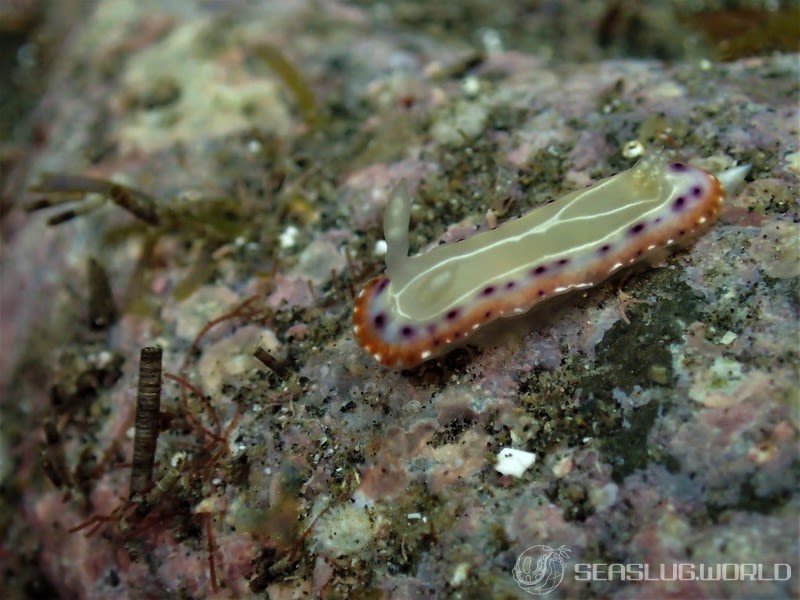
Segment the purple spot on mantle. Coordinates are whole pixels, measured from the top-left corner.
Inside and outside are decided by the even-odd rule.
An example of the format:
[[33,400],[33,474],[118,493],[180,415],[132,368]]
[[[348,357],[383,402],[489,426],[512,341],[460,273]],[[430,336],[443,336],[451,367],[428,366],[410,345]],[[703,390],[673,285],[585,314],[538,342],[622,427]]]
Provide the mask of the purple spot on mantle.
[[505,289],[508,290],[513,289],[516,285],[515,281],[512,280],[512,281],[507,282],[505,285]]
[[387,288],[389,284],[389,278],[385,278],[377,285],[375,294],[379,294],[382,292]]
[[494,285],[488,285],[490,286],[486,286],[481,292],[481,296],[488,296],[494,293],[496,289]]
[[542,274],[546,272],[547,271],[547,267],[543,265],[540,265],[535,268],[531,270],[530,274],[533,276],[537,276]]
[[611,245],[607,244],[605,244],[599,248],[598,251],[600,254],[604,254],[609,252],[611,249]]
[[694,197],[699,197],[702,195],[703,191],[701,187],[699,186],[694,186],[691,191],[691,192]]
[[677,211],[682,210],[685,205],[687,199],[683,196],[678,196],[673,203],[673,209]]
[[683,172],[687,170],[687,165],[683,163],[677,162],[670,164],[670,169],[675,172]]
[[558,260],[556,264],[559,266],[564,266],[570,263],[570,259],[568,258],[562,258]]
[[460,314],[460,309],[456,308],[454,308],[447,312],[445,316],[447,320],[453,321],[453,320],[457,319]]
[[406,325],[400,329],[400,331],[401,335],[406,338],[409,338],[414,336],[416,332],[416,331],[412,326]]
[[658,217],[655,219],[655,223],[658,224],[660,224],[662,221],[663,220],[662,217]]
[[645,228],[645,224],[643,223],[639,223],[630,228],[630,234],[635,235],[641,233]]
[[385,313],[379,313],[373,318],[373,323],[376,328],[381,329],[386,325],[387,318]]

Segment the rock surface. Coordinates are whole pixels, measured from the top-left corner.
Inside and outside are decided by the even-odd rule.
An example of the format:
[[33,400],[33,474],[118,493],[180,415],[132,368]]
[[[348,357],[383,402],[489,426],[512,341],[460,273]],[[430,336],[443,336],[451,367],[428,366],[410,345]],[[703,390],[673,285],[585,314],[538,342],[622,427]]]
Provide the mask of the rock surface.
[[[0,558],[7,597],[126,598],[291,597],[529,597],[512,577],[517,558],[530,546],[566,547],[563,579],[552,598],[785,598],[800,595],[798,552],[798,173],[798,54],[776,54],[716,63],[701,36],[677,18],[685,3],[644,3],[641,14],[610,15],[610,3],[543,3],[519,15],[513,2],[496,2],[490,19],[477,3],[215,2],[104,0],[75,23],[52,68],[30,125],[42,138],[13,161],[4,195],[14,200],[2,223],[0,399]],[[404,181],[413,192],[412,251],[464,236],[493,214],[500,220],[631,166],[638,148],[663,151],[714,171],[745,162],[753,166],[743,191],[727,201],[719,223],[696,244],[653,270],[639,271],[534,313],[413,372],[395,372],[379,366],[354,343],[349,324],[352,291],[382,269],[380,216],[391,188]],[[58,209],[28,213],[22,207],[43,195],[24,193],[45,171],[112,179],[153,196],[160,225],[148,225],[112,203],[55,227],[45,223]],[[127,499],[139,349],[155,343],[165,348],[162,416],[152,493],[145,499]],[[576,570],[586,563],[672,565],[762,564],[765,578],[787,564],[792,578],[772,581],[621,581],[618,574],[581,582]],[[104,330],[89,327],[88,257],[105,265],[120,318]],[[495,471],[496,455],[506,446],[536,454],[537,460],[518,479]],[[636,16],[644,31],[670,31],[641,44],[625,24]],[[45,423],[53,423],[58,439],[45,444]],[[94,514],[105,519],[70,533]]]

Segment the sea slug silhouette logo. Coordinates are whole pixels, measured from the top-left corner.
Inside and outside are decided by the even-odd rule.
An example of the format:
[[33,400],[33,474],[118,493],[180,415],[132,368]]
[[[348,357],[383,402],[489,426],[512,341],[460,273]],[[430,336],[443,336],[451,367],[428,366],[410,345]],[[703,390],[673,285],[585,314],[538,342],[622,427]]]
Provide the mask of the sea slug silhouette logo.
[[534,595],[544,595],[554,590],[562,582],[566,566],[565,562],[569,555],[570,549],[563,545],[556,549],[546,545],[536,545],[528,548],[519,555],[513,570],[513,578],[523,590]]

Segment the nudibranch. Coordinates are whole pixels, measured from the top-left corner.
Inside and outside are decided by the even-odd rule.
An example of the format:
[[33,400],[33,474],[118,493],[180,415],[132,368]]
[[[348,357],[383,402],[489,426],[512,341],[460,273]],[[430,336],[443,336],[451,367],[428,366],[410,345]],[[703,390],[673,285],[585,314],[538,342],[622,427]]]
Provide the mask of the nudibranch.
[[661,156],[651,156],[640,161],[633,168],[538,207],[520,217],[456,243],[440,246],[420,255],[408,257],[408,234],[411,200],[402,185],[390,197],[384,215],[384,232],[387,245],[386,274],[370,280],[354,301],[353,330],[358,343],[379,362],[388,367],[410,368],[444,353],[483,325],[499,318],[520,315],[547,298],[598,284],[620,268],[649,257],[663,248],[689,240],[713,222],[726,194],[723,183],[728,187],[742,183],[749,166],[733,168],[718,176],[680,162],[667,163]]

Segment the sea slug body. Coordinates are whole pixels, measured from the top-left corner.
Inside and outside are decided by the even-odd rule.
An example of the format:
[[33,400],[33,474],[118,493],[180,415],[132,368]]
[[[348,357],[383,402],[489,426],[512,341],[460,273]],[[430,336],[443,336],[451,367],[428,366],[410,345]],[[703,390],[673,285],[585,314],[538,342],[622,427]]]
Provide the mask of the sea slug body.
[[[387,249],[387,274],[371,279],[356,298],[353,317],[355,336],[360,345],[380,363],[394,368],[410,368],[442,354],[490,321],[523,313],[545,299],[598,284],[620,268],[646,258],[658,250],[688,240],[712,223],[726,193],[715,174],[678,162],[668,163],[657,155],[640,161],[633,168],[535,209],[496,228],[409,258],[408,253],[408,231],[411,201],[402,187],[392,194],[383,217]],[[747,167],[740,167],[720,176],[725,182],[741,183]]]

